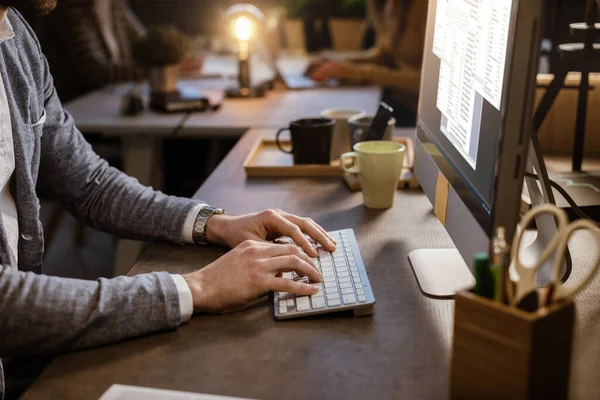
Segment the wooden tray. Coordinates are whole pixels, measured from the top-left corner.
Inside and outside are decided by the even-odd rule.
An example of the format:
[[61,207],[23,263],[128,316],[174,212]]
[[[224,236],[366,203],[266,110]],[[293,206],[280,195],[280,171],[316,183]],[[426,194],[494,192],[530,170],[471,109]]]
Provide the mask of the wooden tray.
[[[248,177],[341,177],[343,173],[339,166],[339,161],[335,161],[328,165],[294,165],[293,160],[293,155],[285,153],[278,149],[275,140],[259,138],[253,146],[244,162],[244,168]],[[292,147],[290,141],[281,141],[282,146],[286,148]]]
[[[292,155],[284,153],[278,149],[275,140],[269,139],[259,138],[251,149],[243,164],[248,177],[342,177],[349,188],[353,191],[360,191],[360,183],[357,175],[345,173],[340,169],[338,160],[333,161],[328,165],[294,165]],[[401,189],[410,189],[420,187],[412,172],[414,155],[413,148],[413,144],[411,138],[394,138],[394,141],[404,144],[407,148],[403,171],[402,171],[398,187]],[[282,141],[281,143],[286,149],[291,145],[289,141]]]

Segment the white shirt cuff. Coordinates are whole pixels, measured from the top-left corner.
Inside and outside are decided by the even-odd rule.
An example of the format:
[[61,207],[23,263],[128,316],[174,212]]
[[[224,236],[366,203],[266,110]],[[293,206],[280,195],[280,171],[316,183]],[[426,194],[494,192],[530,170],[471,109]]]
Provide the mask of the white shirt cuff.
[[196,218],[198,214],[203,208],[207,206],[204,202],[195,206],[189,211],[184,224],[182,234],[182,239],[183,243],[188,244],[194,244],[193,237],[193,231]]
[[188,321],[191,317],[193,313],[193,303],[192,294],[190,289],[186,281],[181,275],[177,274],[170,274],[176,286],[179,296],[180,312],[181,318],[180,323],[182,324]]

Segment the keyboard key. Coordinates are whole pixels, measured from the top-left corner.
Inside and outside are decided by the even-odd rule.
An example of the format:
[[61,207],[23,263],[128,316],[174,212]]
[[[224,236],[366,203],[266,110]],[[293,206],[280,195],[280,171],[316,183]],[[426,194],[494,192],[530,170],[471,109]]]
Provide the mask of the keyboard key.
[[343,282],[339,284],[339,287],[342,288],[352,288],[352,284],[349,282]]
[[347,277],[349,278],[350,276],[348,272],[346,271],[338,271],[337,274],[338,278]]
[[282,308],[281,304],[279,308],[279,313],[282,314],[286,314],[287,312],[287,307],[283,306]]
[[358,295],[364,295],[364,291],[361,287],[360,289],[357,289],[356,292]]
[[325,288],[337,288],[337,284],[334,282],[325,282]]
[[287,299],[289,294],[291,293],[285,292],[279,292],[278,296],[280,300],[283,299]]
[[346,276],[343,276],[338,278],[339,283],[347,282],[351,282],[351,281],[350,277]]
[[330,257],[331,253],[330,253],[325,250],[321,248],[320,247],[318,251],[319,255],[319,258],[326,258]]
[[340,300],[341,299],[337,298],[330,300],[329,298],[327,299],[328,305],[329,307],[340,306]]
[[359,295],[358,298],[359,302],[365,302],[366,300],[366,296],[364,295]]
[[334,294],[327,294],[326,299],[327,297],[328,302],[332,300],[339,299],[339,294],[338,296],[337,292]]
[[333,294],[337,294],[338,292],[338,288],[336,287],[325,288],[325,293],[328,295]]
[[[293,308],[294,306],[294,299],[288,299],[287,301],[286,299],[287,307],[289,307]],[[280,305],[282,304],[281,302]]]
[[363,287],[361,283],[359,282],[360,283],[355,283],[355,288],[358,289],[362,289]]
[[311,307],[310,306],[310,302],[308,297],[306,296],[302,296],[304,297],[300,297],[296,298],[296,307],[297,311],[309,311]]
[[351,287],[349,288],[342,288],[341,291],[342,295],[351,294],[355,293],[354,292],[354,291]]
[[356,303],[356,298],[354,294],[347,294],[349,295],[344,295],[342,299],[343,299],[344,304],[352,304]]
[[312,305],[314,309],[320,309],[325,307],[325,303],[323,298],[322,297],[316,298],[313,297],[312,300]]
[[283,278],[286,279],[292,279],[293,277],[293,273],[291,272],[284,272],[282,275]]

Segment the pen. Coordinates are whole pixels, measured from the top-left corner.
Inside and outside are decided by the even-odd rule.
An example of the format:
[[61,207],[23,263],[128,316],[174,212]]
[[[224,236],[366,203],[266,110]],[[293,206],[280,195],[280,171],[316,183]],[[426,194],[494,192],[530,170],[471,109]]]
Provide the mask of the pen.
[[494,299],[504,304],[508,304],[507,297],[508,272],[510,264],[510,246],[507,244],[505,236],[505,227],[497,227],[496,234],[492,242],[493,260],[492,258],[493,268],[493,272],[495,280],[495,294]]
[[477,253],[474,257],[474,264],[476,283],[475,292],[477,295],[491,299],[493,299],[494,295],[494,282],[492,274],[490,268],[489,257],[487,253]]

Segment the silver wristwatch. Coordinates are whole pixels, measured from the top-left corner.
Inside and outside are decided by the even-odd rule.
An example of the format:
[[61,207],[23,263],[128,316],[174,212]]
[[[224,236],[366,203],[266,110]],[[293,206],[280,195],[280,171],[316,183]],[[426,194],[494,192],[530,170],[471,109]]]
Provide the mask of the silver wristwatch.
[[219,208],[215,208],[208,206],[204,206],[199,212],[196,218],[194,224],[192,238],[195,244],[205,245],[209,242],[207,240],[206,229],[208,220],[215,214],[220,215],[226,214],[225,210]]

